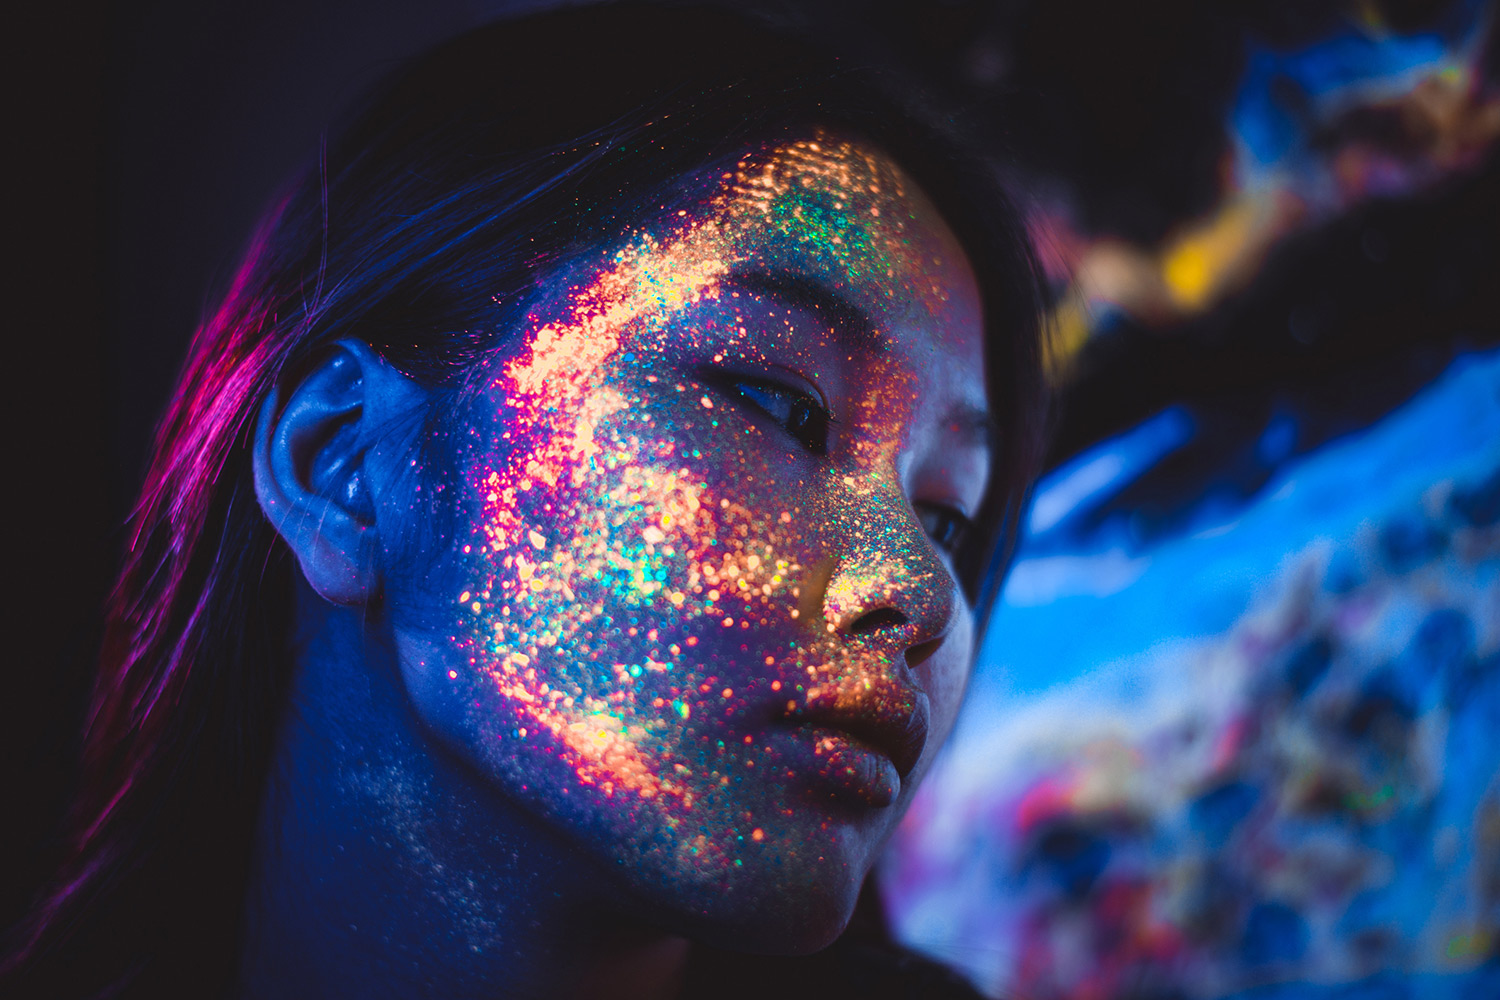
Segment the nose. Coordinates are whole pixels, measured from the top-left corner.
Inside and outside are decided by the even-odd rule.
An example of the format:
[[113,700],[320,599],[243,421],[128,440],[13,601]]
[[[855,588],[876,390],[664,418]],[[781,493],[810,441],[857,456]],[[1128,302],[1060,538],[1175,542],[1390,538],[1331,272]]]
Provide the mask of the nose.
[[826,631],[863,645],[882,645],[896,655],[901,650],[909,667],[916,667],[939,648],[954,623],[958,599],[957,585],[923,529],[903,494],[862,505],[862,514],[851,518],[822,595],[822,617]]

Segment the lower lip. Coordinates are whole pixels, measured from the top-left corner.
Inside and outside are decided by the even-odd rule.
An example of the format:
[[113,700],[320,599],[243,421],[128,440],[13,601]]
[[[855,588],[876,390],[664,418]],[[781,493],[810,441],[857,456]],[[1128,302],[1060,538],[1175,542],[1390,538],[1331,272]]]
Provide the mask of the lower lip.
[[788,779],[794,784],[802,786],[817,799],[828,799],[844,803],[880,808],[892,805],[900,794],[901,778],[893,762],[885,755],[839,730],[816,726],[801,726],[797,728],[777,731],[766,740],[784,771],[792,772]]

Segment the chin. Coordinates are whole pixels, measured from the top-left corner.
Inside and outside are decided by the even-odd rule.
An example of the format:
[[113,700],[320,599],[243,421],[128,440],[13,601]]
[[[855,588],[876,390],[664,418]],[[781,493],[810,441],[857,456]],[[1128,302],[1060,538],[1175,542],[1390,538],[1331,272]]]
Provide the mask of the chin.
[[[853,914],[862,880],[851,877],[833,884],[813,879],[806,881],[785,881],[787,872],[774,872],[775,885],[753,884],[719,895],[685,918],[680,909],[673,928],[686,937],[720,950],[767,955],[803,955],[826,948],[844,931]],[[764,882],[752,874],[754,883]]]
[[611,866],[628,874],[626,891],[658,914],[660,925],[716,949],[770,955],[800,955],[826,948],[844,931],[854,913],[867,874],[884,841],[883,828],[897,810],[891,808],[882,815],[847,816],[842,824],[825,815],[822,822],[792,822],[774,835],[791,849],[782,851],[769,846],[773,838],[769,829],[760,850],[742,851],[742,865],[686,864],[675,866]]

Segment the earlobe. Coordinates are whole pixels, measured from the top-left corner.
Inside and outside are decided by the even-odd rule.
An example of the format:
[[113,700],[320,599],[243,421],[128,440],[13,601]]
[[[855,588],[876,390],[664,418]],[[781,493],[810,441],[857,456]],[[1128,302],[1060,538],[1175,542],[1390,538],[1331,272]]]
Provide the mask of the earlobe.
[[340,605],[361,605],[379,592],[378,545],[375,492],[380,486],[368,459],[380,433],[394,425],[395,412],[420,403],[421,391],[360,341],[341,341],[334,354],[315,367],[283,396],[283,387],[275,388],[260,407],[252,458],[256,493],[267,518],[296,555],[307,582],[325,599]]

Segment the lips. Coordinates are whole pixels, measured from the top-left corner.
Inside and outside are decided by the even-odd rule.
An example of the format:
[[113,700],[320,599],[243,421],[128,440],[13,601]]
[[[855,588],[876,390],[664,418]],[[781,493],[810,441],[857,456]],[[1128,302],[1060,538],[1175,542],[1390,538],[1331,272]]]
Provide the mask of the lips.
[[920,758],[928,737],[930,708],[927,695],[905,685],[888,683],[872,685],[854,697],[838,696],[819,698],[815,693],[810,695],[806,707],[788,712],[788,718],[803,727],[832,730],[863,744],[888,758],[902,779],[909,775]]
[[929,697],[912,687],[890,679],[866,682],[862,679],[842,687],[814,689],[803,703],[787,707],[775,726],[771,741],[781,746],[784,760],[798,780],[816,792],[879,807],[892,804],[899,795],[901,782],[910,776],[925,749],[930,727]]

